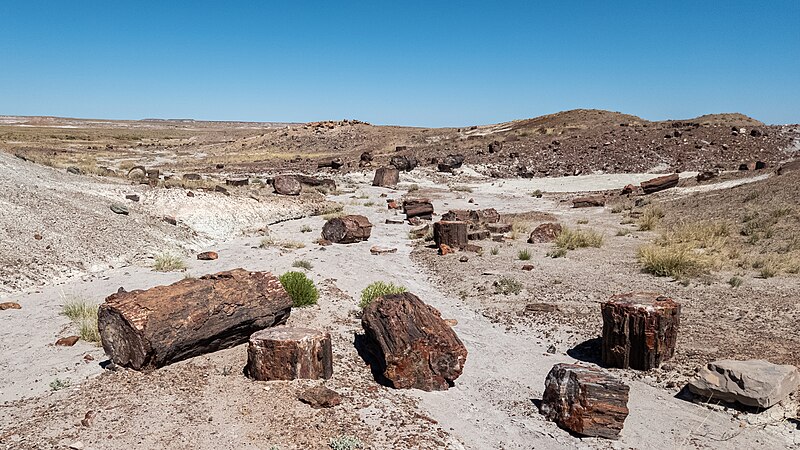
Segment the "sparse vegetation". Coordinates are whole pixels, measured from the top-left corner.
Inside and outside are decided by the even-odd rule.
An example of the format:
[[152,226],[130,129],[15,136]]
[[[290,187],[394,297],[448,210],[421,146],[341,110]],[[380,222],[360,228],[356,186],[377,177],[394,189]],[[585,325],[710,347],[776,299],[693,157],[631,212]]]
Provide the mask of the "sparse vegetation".
[[57,378],[55,379],[49,383],[49,386],[52,391],[58,391],[69,387],[71,384],[70,380],[62,380]]
[[581,219],[577,221],[577,224],[588,224],[588,219]]
[[359,305],[362,309],[369,305],[374,299],[387,295],[402,293],[408,291],[405,287],[396,285],[390,282],[377,281],[377,282],[372,283],[362,290],[361,297]]
[[521,283],[513,278],[507,277],[503,277],[493,283],[496,295],[497,294],[507,295],[512,294],[517,295],[521,292],[523,287]]
[[98,329],[98,305],[95,304],[85,299],[79,298],[66,301],[62,308],[62,314],[70,319],[78,329],[80,338],[87,342],[100,343],[100,337]]
[[528,223],[520,221],[513,221],[512,224],[512,229],[510,234],[510,238],[515,240],[522,236],[527,236],[527,234],[530,230],[530,227]]
[[668,276],[678,279],[695,276],[699,275],[708,271],[710,267],[709,261],[698,254],[689,246],[680,244],[665,246],[661,246],[653,244],[641,247],[638,251],[638,258],[643,267],[644,271],[657,276]]
[[543,197],[543,193],[541,190],[537,189],[529,194],[531,196],[535,198],[541,198]]
[[312,232],[312,229],[310,225],[303,225],[299,231],[303,233]]
[[359,439],[353,436],[347,435],[330,438],[329,445],[332,450],[353,450],[365,448],[363,442]]
[[546,256],[550,257],[551,258],[558,258],[565,257],[567,253],[567,250],[563,248],[557,248],[547,252]]
[[260,243],[260,248],[278,247],[290,250],[304,248],[305,244],[301,242],[297,241],[276,241],[270,237],[263,237]]
[[740,287],[743,283],[743,279],[739,277],[735,276],[732,276],[728,281],[728,283],[731,287],[736,288]]
[[593,247],[598,248],[602,246],[603,242],[603,236],[599,233],[590,229],[573,229],[564,227],[561,233],[556,237],[555,246],[560,249],[569,250],[573,250],[578,248]]
[[630,234],[630,230],[622,228],[621,228],[617,230],[616,235],[617,236],[626,236]]
[[417,191],[421,188],[418,187],[420,186],[416,184],[411,184],[408,188],[408,192],[412,192]]
[[186,270],[186,263],[178,256],[168,252],[164,252],[156,256],[153,265],[153,270],[161,272],[168,272],[182,270]]
[[454,185],[450,187],[450,190],[454,192],[463,192],[470,193],[474,191],[471,187],[464,185]]
[[531,259],[531,254],[529,250],[527,249],[523,249],[518,252],[518,259],[521,260],[526,261]]
[[499,247],[492,247],[490,251],[490,254],[495,256],[498,255],[500,250]]
[[365,204],[362,206],[369,207],[375,206],[376,203],[372,201],[371,201],[363,203]]
[[312,263],[306,260],[297,260],[293,262],[292,267],[298,268],[302,268],[306,270],[311,270],[313,267]]
[[327,221],[332,219],[341,217],[345,215],[345,213],[341,210],[337,211],[336,211],[328,213],[322,215],[322,218]]
[[293,306],[298,307],[310,306],[316,304],[319,296],[318,291],[313,281],[307,277],[304,273],[293,271],[289,271],[280,276],[279,280],[293,301]]
[[665,215],[664,211],[661,207],[654,205],[649,205],[645,210],[640,218],[638,222],[638,226],[640,231],[649,231],[655,229]]

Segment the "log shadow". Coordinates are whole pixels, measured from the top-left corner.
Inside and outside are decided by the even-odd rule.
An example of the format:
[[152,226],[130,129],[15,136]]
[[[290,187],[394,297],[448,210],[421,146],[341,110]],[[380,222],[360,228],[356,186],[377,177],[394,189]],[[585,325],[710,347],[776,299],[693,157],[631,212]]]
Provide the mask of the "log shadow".
[[606,367],[602,361],[602,338],[596,337],[578,344],[565,352],[571,357],[577,360],[597,365],[601,367]]
[[364,334],[355,333],[353,344],[362,360],[369,365],[374,379],[378,383],[384,386],[392,388],[394,387],[391,381],[386,378],[383,374],[385,370],[385,365],[382,358],[376,356],[376,351],[381,351],[374,348]]

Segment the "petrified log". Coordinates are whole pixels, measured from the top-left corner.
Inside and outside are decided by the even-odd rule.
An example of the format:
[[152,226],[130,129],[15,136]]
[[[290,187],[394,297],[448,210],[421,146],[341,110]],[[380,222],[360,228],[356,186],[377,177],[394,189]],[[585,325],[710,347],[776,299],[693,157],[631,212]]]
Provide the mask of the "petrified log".
[[249,339],[247,364],[245,368],[245,374],[249,377],[260,381],[279,380],[310,379],[329,379],[333,374],[331,337],[329,333],[311,329],[282,326],[262,330],[255,333]]
[[238,345],[246,341],[254,331],[286,322],[293,302],[276,276],[266,272],[250,272],[243,269],[234,270],[205,276],[198,279],[185,279],[170,285],[113,294],[98,309],[98,326],[104,350],[115,364],[138,370],[150,370],[195,356]]
[[553,242],[562,231],[562,226],[557,223],[545,223],[536,227],[531,233],[527,242],[532,244]]
[[487,230],[493,233],[505,233],[510,232],[513,228],[511,224],[503,223],[491,223],[486,225]]
[[469,210],[463,209],[455,210],[451,210],[444,214],[442,216],[441,220],[446,221],[461,221],[468,222],[475,224],[497,223],[499,220],[499,213],[493,208],[486,208],[488,209],[476,210]]
[[467,236],[468,240],[482,240],[486,239],[490,237],[490,232],[487,230],[477,230],[479,231],[470,232]]
[[438,163],[437,169],[441,172],[451,172],[455,169],[460,168],[463,163],[465,158],[464,155],[458,154],[452,154],[445,157],[442,162]]
[[572,201],[574,208],[591,207],[601,207],[605,205],[606,200],[604,196],[600,195],[593,195],[591,196],[586,196],[574,198]]
[[666,189],[674,187],[678,184],[679,180],[678,174],[672,174],[648,180],[641,183],[641,187],[645,195],[660,191]]
[[407,172],[413,170],[418,164],[417,159],[413,157],[408,157],[399,155],[391,156],[390,165],[399,170]]
[[410,293],[402,293],[380,297],[374,300],[363,310],[362,323],[366,336],[366,348],[373,357],[374,369],[385,377],[392,387],[403,389],[416,388],[427,391],[448,389],[461,374],[467,355],[466,348],[452,329],[442,318],[438,310],[424,303],[416,296]]
[[594,367],[562,363],[555,365],[547,375],[541,408],[541,412],[550,420],[555,422],[561,427],[578,434],[613,439],[618,437],[629,411],[627,407],[629,387],[606,372]]
[[247,178],[242,178],[240,179],[226,179],[226,185],[236,187],[249,185],[249,179]]
[[373,186],[388,187],[396,187],[399,181],[399,170],[395,168],[384,167],[376,169],[373,181]]
[[332,179],[315,177],[302,174],[295,174],[290,176],[294,177],[301,184],[313,187],[317,187],[319,186],[334,190],[336,189],[336,182]]
[[330,160],[324,161],[318,163],[318,168],[330,168],[336,170],[340,169],[344,164],[343,160],[340,158],[335,158]]
[[467,223],[460,221],[440,221],[433,224],[433,238],[436,245],[446,244],[452,248],[458,248],[466,245],[468,240],[467,233]]
[[434,210],[434,208],[430,200],[425,198],[421,198],[417,199],[408,199],[403,201],[403,211],[407,219],[410,219],[414,217],[418,217],[422,219],[431,220]]
[[452,221],[471,222],[471,218],[470,216],[471,210],[461,209],[456,210],[450,210],[446,213],[442,214],[441,219],[443,221]]
[[662,362],[671,358],[674,354],[680,318],[680,305],[671,299],[651,293],[630,293],[614,296],[602,305],[603,326],[602,349],[602,360],[607,366],[621,368],[631,368],[641,370],[646,370],[659,367]]
[[278,175],[273,178],[273,188],[277,194],[286,195],[300,195],[302,188],[301,184],[294,176],[288,175]]
[[348,215],[328,220],[323,227],[322,232],[322,238],[334,243],[348,244],[368,240],[370,236],[372,225],[366,217],[361,215]]

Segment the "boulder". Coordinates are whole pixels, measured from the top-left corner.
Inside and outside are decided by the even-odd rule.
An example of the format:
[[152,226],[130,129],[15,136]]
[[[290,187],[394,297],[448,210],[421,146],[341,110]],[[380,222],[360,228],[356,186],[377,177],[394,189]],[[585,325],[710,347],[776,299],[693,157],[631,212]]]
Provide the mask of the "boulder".
[[537,226],[531,233],[527,242],[532,244],[545,243],[549,243],[554,241],[562,231],[562,226],[557,223],[545,223]]
[[621,381],[599,368],[580,365],[579,364],[555,364],[547,376],[541,407],[541,411],[547,419],[555,422],[561,427],[579,435],[614,439],[618,438],[629,412],[627,405],[630,388]]
[[606,200],[604,196],[600,195],[592,195],[590,196],[585,196],[574,198],[572,201],[574,208],[593,207],[601,207],[605,205]]
[[244,370],[247,376],[259,381],[306,379],[329,379],[333,374],[331,337],[329,333],[311,329],[285,326],[279,326],[262,330],[255,333],[250,337],[247,351],[248,357],[247,364]]
[[397,155],[391,157],[390,161],[390,165],[401,171],[407,172],[413,170],[418,164],[416,158]]
[[299,400],[315,409],[326,408],[330,408],[339,405],[341,402],[341,395],[337,392],[322,385],[320,385],[304,390],[298,397]]
[[334,243],[347,244],[359,242],[368,240],[371,233],[372,225],[366,217],[361,215],[348,215],[328,220],[323,227],[322,232],[322,238]]
[[467,355],[467,350],[454,331],[441,317],[439,311],[423,302],[413,294],[407,292],[379,297],[371,302],[363,311],[362,324],[365,331],[365,348],[370,354],[374,372],[381,374],[392,387],[400,389],[414,388],[428,391],[448,389],[461,374]]
[[377,169],[376,170],[373,181],[373,186],[386,187],[392,188],[396,187],[399,181],[399,170],[395,168],[382,167]]
[[403,201],[403,213],[406,214],[406,218],[409,219],[416,217],[427,220],[431,220],[434,212],[434,208],[430,200],[425,198],[420,198],[416,199],[407,199]]
[[316,177],[302,174],[295,174],[291,175],[302,185],[314,187],[323,187],[332,190],[336,190],[336,183],[333,179],[327,178]]
[[699,371],[697,378],[689,382],[688,389],[704,401],[720,401],[732,403],[739,403],[748,407],[768,408],[783,400],[800,385],[800,373],[794,365],[778,365],[762,360],[749,360],[745,361],[727,360],[721,360],[710,363]]
[[276,193],[282,195],[290,195],[294,196],[300,194],[302,187],[300,182],[295,177],[288,175],[278,175],[273,178],[273,186]]
[[335,158],[330,160],[324,161],[318,163],[318,168],[330,168],[334,170],[337,170],[344,166],[344,161],[340,158]]
[[452,154],[447,156],[440,162],[439,162],[437,167],[439,172],[452,172],[453,170],[461,167],[465,159],[464,155],[458,154]]
[[645,194],[649,194],[670,188],[677,186],[679,179],[678,174],[672,174],[655,178],[642,182],[640,186]]

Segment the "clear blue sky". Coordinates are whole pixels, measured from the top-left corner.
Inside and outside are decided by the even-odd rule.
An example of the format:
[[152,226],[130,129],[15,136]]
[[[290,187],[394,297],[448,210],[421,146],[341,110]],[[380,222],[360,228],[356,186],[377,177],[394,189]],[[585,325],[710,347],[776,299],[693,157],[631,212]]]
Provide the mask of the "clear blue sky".
[[0,114],[136,119],[149,117],[224,120],[289,121],[354,118],[380,124],[460,126],[525,118],[573,108],[600,108],[635,114],[647,119],[686,118],[713,112],[741,112],[770,123],[800,123],[800,0],[778,1],[507,1],[503,2],[367,1],[274,2],[258,1],[61,1],[9,0],[0,2]]

